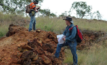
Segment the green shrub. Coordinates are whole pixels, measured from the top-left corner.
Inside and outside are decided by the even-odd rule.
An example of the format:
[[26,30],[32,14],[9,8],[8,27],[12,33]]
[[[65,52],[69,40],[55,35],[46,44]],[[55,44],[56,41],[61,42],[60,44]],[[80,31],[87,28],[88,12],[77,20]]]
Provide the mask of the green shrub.
[[0,38],[4,36],[2,32],[0,32]]

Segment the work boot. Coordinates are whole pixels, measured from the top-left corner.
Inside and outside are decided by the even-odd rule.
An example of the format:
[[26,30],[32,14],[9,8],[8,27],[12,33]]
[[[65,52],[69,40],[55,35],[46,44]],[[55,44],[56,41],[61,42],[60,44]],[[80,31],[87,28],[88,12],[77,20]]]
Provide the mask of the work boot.
[[53,57],[52,55],[53,59],[58,59],[63,61],[65,60],[61,58],[57,58],[54,54]]

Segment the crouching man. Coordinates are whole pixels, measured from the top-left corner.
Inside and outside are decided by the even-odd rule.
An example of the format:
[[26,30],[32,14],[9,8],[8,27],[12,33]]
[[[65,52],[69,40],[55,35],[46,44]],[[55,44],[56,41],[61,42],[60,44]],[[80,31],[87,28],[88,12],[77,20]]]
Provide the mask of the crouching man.
[[[62,33],[66,36],[62,39],[66,42],[63,44],[58,44],[57,47],[55,55],[56,59],[57,57],[58,59],[61,48],[65,46],[69,46],[72,54],[73,56],[73,65],[77,65],[78,61],[77,59],[79,58],[77,58],[76,49],[77,44],[76,37],[76,31],[77,33],[76,27],[73,27],[74,26],[73,23],[72,18],[68,17],[65,18],[67,19],[64,19],[66,23],[67,26],[64,32]],[[74,28],[70,31],[68,30],[72,27]]]

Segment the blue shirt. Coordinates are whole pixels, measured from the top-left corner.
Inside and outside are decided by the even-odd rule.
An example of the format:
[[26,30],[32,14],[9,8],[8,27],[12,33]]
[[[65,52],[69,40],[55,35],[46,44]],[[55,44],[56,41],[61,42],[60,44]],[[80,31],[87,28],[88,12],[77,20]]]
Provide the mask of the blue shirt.
[[[76,40],[76,34],[77,30],[76,32],[76,27],[73,27],[74,25],[72,23],[71,25],[66,27],[65,31],[63,33],[66,37],[65,43],[66,42],[75,42]],[[71,28],[72,27],[74,28],[70,31],[69,28]]]

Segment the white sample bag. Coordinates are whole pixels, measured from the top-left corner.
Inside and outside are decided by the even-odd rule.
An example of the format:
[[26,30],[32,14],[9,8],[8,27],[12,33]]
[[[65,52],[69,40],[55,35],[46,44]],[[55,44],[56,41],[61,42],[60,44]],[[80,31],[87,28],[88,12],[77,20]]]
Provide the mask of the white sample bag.
[[58,44],[63,44],[65,41],[63,39],[65,36],[62,34],[58,35],[57,34]]

